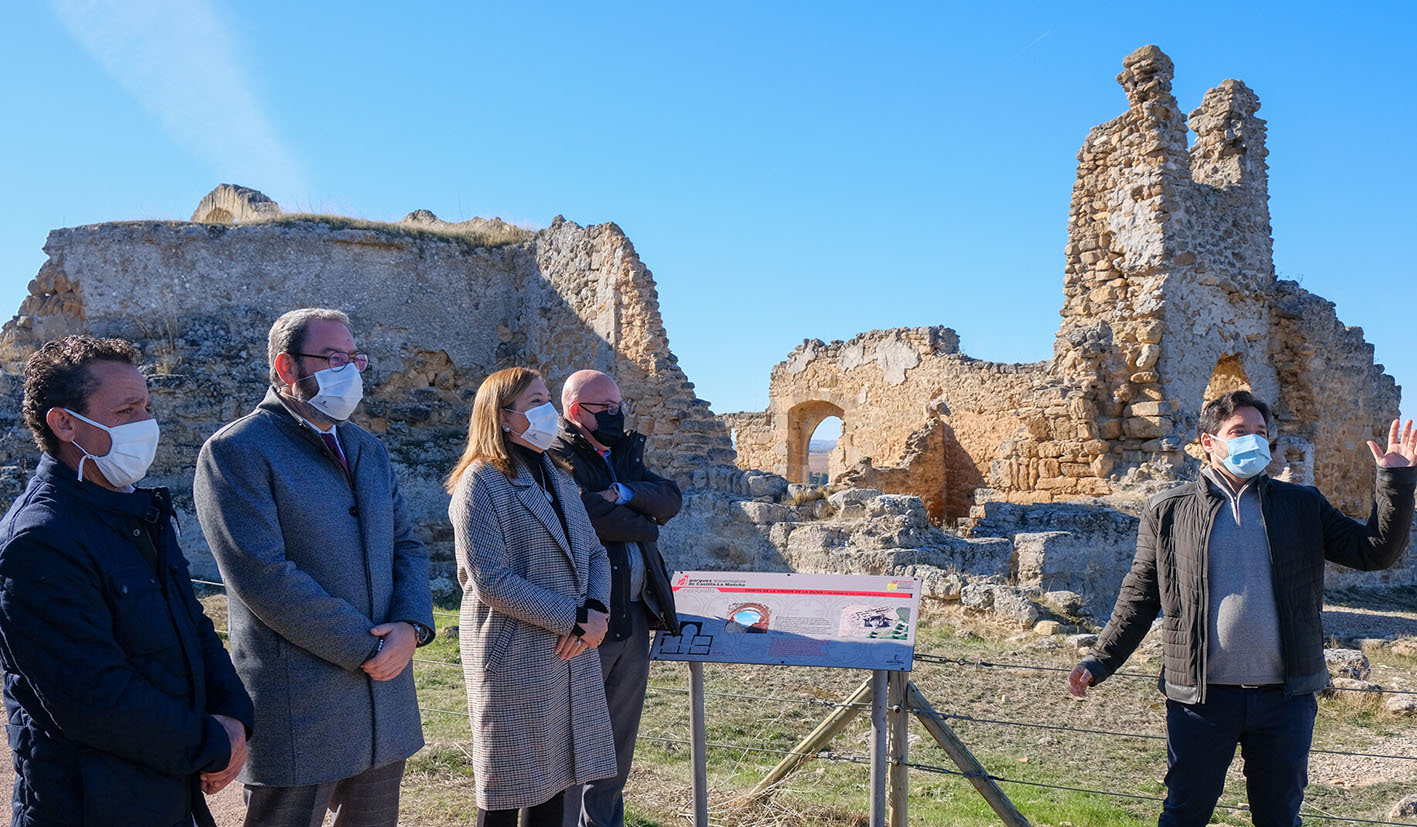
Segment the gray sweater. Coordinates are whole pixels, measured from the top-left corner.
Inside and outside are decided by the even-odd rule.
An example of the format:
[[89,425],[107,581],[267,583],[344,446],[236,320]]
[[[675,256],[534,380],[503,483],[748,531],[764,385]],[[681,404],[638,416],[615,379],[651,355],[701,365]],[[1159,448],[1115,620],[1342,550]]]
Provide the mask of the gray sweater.
[[1209,684],[1244,685],[1282,684],[1284,672],[1278,614],[1274,594],[1269,542],[1254,479],[1246,482],[1237,494],[1215,470],[1208,468],[1203,472],[1212,487],[1225,498],[1226,506],[1217,514],[1211,530],[1207,551],[1208,590],[1208,632],[1205,675]]
[[387,451],[377,437],[350,423],[338,425],[338,438],[352,474],[349,479],[314,431],[286,409],[272,388],[256,411],[222,428],[205,443],[198,459],[194,491],[199,520],[227,587],[230,603],[230,652],[239,674],[255,702],[256,733],[240,781],[256,785],[297,786],[342,779],[413,755],[424,744],[411,667],[388,682],[372,681],[360,668],[377,642],[368,629],[383,622],[406,620],[433,626],[426,550],[413,531]]

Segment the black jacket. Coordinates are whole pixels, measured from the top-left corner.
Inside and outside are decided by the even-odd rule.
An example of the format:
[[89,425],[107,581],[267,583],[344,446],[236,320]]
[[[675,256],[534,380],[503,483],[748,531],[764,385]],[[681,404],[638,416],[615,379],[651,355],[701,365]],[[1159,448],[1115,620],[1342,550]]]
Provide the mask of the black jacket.
[[4,696],[15,767],[13,826],[99,825],[171,827],[213,823],[199,785],[199,773],[223,770],[231,757],[228,736],[213,714],[223,714],[253,727],[253,703],[238,678],[221,641],[193,593],[188,566],[178,546],[167,489],[143,489],[121,494],[76,479],[73,470],[44,454],[27,488],[0,522],[0,664],[4,670]]
[[[1327,686],[1329,678],[1323,652],[1322,610],[1325,560],[1360,570],[1377,570],[1393,565],[1407,546],[1413,514],[1417,467],[1377,469],[1376,501],[1366,525],[1343,515],[1317,489],[1260,477],[1256,484],[1270,549],[1273,592],[1277,609],[1285,675],[1284,690],[1289,695],[1311,693]],[[1090,657],[1083,661],[1098,683],[1117,670],[1141,642],[1159,611],[1164,615],[1162,689],[1170,699],[1186,704],[1205,701],[1208,618],[1208,544],[1211,527],[1225,500],[1203,477],[1155,496],[1149,503],[1139,527],[1135,562],[1124,580],[1111,617]]]
[[[622,640],[630,633],[630,603],[628,596],[630,577],[627,542],[636,542],[642,551],[645,563],[644,605],[649,611],[651,628],[668,630],[673,634],[679,634],[679,624],[667,569],[657,546],[659,527],[677,514],[682,506],[682,495],[676,483],[651,473],[643,461],[645,436],[631,431],[622,443],[612,450],[610,457],[613,470],[582,434],[563,420],[557,441],[550,450],[553,455],[570,465],[592,525],[608,553],[612,568],[611,606],[607,639]],[[615,482],[622,483],[634,493],[630,502],[617,506],[599,494]]]

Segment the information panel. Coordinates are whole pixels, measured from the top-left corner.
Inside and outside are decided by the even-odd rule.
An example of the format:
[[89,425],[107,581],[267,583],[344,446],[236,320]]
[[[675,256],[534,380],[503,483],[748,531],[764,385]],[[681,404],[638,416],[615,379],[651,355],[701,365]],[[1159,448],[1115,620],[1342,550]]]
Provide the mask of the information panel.
[[818,666],[880,670],[909,670],[912,665],[920,596],[920,580],[885,576],[693,571],[673,573],[672,581],[682,634],[675,637],[659,631],[651,650],[655,660]]

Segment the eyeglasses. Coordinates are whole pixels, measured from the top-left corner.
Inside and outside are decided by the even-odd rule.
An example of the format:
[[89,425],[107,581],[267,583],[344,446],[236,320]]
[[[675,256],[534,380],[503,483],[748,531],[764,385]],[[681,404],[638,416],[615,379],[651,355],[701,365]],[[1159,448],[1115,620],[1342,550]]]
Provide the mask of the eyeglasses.
[[353,364],[356,370],[361,373],[369,367],[369,358],[367,354],[362,352],[348,353],[336,351],[326,354],[296,353],[292,355],[326,360],[331,370],[337,372],[349,365]]
[[598,409],[603,410],[612,415],[630,412],[630,404],[628,400],[623,400],[618,402],[595,403],[589,402],[579,402],[580,407],[590,410],[593,414]]

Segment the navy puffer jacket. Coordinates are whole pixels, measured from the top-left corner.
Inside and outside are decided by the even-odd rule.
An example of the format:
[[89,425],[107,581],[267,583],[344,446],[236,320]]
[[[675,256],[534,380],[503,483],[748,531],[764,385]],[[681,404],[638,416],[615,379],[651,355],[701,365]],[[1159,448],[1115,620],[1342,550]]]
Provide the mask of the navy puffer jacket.
[[210,621],[197,601],[173,527],[173,512],[165,489],[141,489],[121,494],[76,479],[73,471],[45,454],[27,488],[0,522],[0,652],[9,738],[16,769],[12,824],[21,827],[56,827],[60,825],[149,825],[161,827],[212,823],[199,785],[199,773],[224,770],[230,756],[229,739],[213,714],[227,715],[252,728],[253,707]]

